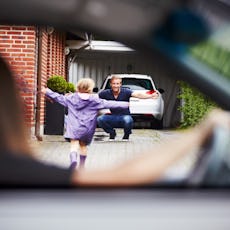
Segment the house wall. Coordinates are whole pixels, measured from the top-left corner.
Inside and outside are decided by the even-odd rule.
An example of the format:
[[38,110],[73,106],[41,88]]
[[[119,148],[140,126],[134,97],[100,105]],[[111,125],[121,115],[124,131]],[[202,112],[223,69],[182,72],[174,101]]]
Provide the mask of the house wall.
[[[64,52],[65,48],[65,33],[63,32],[55,31],[51,34],[49,35],[43,27],[43,29],[40,34],[41,36],[41,45],[40,49],[41,59],[40,69],[41,73],[41,86],[45,86],[48,78],[54,75],[64,76],[62,77],[66,78],[67,74],[66,67],[66,57]],[[41,124],[45,124],[45,101],[43,97],[40,102],[41,110]],[[38,49],[39,51],[39,46]]]
[[65,46],[65,33],[54,30],[52,33],[48,33],[46,27],[26,26],[0,25],[0,54],[9,64],[16,78],[22,98],[23,98],[25,106],[25,113],[26,123],[33,133],[37,123],[39,126],[39,133],[43,134],[43,129],[45,118],[45,110],[44,112],[45,102],[44,97],[38,97],[37,91],[38,87],[46,84],[48,78],[53,75],[63,75],[66,79],[66,63],[64,50]]
[[31,127],[35,124],[34,116],[35,104],[36,76],[36,51],[36,27],[32,26],[31,27],[19,26],[4,26],[0,25],[0,51],[1,55],[9,64],[19,83],[20,91],[25,103],[25,110],[26,114],[25,116],[27,125]]
[[66,57],[64,51],[65,53],[65,42],[66,36],[65,38],[65,33],[54,31],[52,35],[48,36],[47,53],[48,51],[47,70],[47,76],[48,78],[53,75],[57,75],[64,76],[66,79],[67,74],[66,69]]

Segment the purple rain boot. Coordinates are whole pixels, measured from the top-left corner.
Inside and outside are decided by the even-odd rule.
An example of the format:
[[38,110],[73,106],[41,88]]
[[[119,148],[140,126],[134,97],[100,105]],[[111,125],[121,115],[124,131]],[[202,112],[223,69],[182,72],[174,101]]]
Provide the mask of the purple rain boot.
[[70,169],[75,169],[77,166],[77,152],[74,151],[70,153]]
[[80,155],[80,167],[83,168],[85,164],[85,161],[87,156],[85,155]]

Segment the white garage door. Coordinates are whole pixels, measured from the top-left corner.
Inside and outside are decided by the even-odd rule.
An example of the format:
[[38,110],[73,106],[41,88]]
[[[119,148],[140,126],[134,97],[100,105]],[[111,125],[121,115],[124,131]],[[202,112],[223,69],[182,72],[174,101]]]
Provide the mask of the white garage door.
[[105,79],[107,75],[114,73],[137,73],[150,75],[153,79],[155,83],[157,88],[161,88],[165,90],[163,97],[165,102],[165,106],[164,127],[167,128],[175,127],[180,120],[180,113],[177,109],[180,102],[177,98],[179,88],[175,80],[164,74],[162,70],[158,69],[154,64],[147,59],[138,55],[134,52],[105,52],[87,51],[77,51],[70,61],[69,77],[69,81],[75,84],[80,79],[86,77],[92,78],[96,82],[96,86],[100,88],[104,79]]

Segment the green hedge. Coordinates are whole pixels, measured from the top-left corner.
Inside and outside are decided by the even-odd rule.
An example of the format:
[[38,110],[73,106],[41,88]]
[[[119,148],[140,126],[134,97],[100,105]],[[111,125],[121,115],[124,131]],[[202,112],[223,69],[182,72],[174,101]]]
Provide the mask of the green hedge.
[[214,102],[213,102],[206,96],[200,92],[196,89],[191,87],[186,83],[181,81],[177,83],[180,85],[181,92],[178,96],[182,101],[183,104],[178,108],[182,113],[183,114],[183,118],[180,125],[180,128],[185,128],[193,126],[199,122],[209,110],[217,106]]
[[[183,116],[183,120],[181,122],[180,128],[185,128],[193,126],[199,122],[208,111],[217,105],[207,97],[197,90],[193,88],[186,83],[182,82],[178,82],[180,86],[181,90],[180,94],[177,96],[184,102],[178,109],[182,112]],[[208,42],[200,44],[196,46],[191,49],[191,54],[196,58],[208,65],[213,69],[218,72],[225,77],[230,79],[230,50],[225,48],[218,45],[212,41],[208,41]]]

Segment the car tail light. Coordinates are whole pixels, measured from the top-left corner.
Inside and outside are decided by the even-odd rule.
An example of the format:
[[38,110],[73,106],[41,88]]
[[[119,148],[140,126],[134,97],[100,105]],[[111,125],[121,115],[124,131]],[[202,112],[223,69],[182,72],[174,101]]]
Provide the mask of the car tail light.
[[150,90],[145,93],[149,94],[152,94],[156,92],[155,90]]
[[152,117],[154,115],[152,114],[144,114],[144,116],[148,117]]

